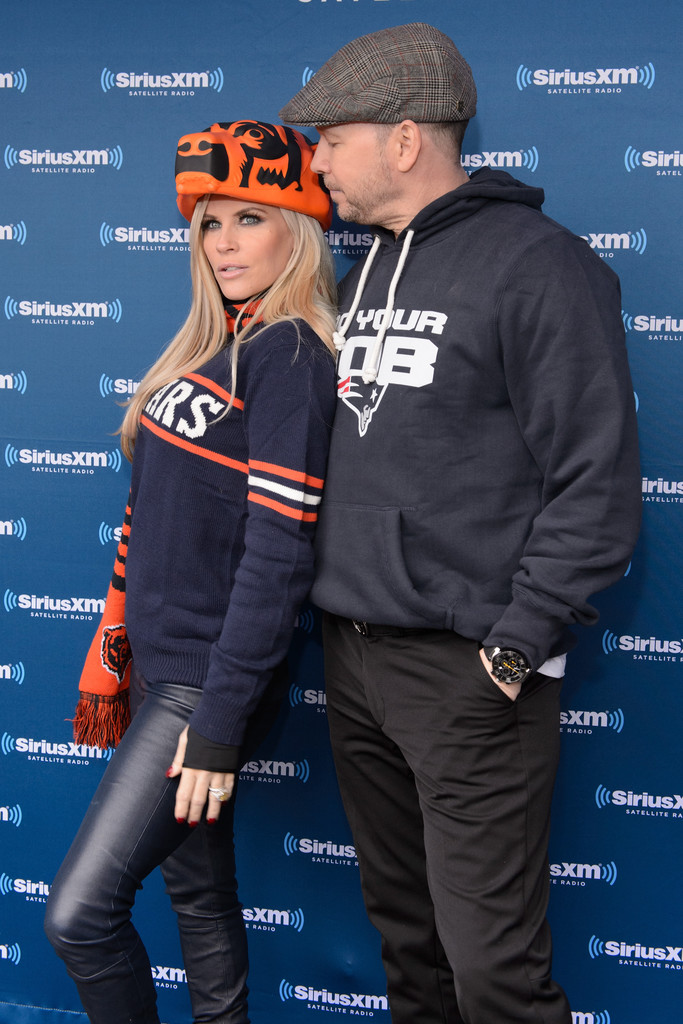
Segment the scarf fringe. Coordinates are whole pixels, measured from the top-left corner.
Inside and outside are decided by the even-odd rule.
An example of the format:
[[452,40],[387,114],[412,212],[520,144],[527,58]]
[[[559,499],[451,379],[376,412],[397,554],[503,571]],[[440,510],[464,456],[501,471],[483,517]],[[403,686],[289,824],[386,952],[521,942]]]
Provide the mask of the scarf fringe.
[[128,688],[114,695],[105,695],[82,692],[78,701],[73,721],[73,732],[76,743],[103,749],[117,746],[130,723],[130,705]]

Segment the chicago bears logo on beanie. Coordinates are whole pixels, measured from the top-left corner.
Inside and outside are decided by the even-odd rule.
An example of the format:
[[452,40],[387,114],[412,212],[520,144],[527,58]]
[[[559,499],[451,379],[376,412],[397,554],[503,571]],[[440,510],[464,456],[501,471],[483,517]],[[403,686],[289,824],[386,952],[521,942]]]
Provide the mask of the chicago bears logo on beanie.
[[205,131],[184,135],[178,143],[175,170],[178,206],[185,219],[191,219],[196,203],[202,195],[214,194],[287,209],[314,217],[325,231],[330,225],[332,214],[331,202],[318,174],[312,173],[310,165],[316,148],[304,135],[292,128],[251,120],[243,120],[226,123],[215,123]]

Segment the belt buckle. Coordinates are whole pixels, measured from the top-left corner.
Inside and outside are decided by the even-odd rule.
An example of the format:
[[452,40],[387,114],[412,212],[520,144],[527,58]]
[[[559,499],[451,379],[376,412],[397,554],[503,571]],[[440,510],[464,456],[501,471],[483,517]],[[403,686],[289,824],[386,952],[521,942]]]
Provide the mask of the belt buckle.
[[367,622],[363,621],[356,620],[352,620],[353,626],[362,636],[366,637],[370,635]]

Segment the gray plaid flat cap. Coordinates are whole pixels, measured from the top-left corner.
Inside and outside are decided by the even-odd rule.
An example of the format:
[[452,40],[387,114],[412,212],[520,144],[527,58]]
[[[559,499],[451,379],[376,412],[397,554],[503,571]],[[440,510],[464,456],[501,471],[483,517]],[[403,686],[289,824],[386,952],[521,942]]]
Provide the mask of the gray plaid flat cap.
[[385,29],[354,39],[335,53],[279,113],[284,123],[305,126],[323,126],[350,122],[396,123],[408,118],[420,123],[435,123],[467,120],[476,113],[476,88],[470,68],[450,38],[427,23],[412,23]]

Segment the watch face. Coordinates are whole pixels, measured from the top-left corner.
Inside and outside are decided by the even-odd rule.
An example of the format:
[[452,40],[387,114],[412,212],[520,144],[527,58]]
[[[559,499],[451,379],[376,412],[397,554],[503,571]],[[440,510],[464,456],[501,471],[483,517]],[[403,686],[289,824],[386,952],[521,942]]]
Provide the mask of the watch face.
[[529,666],[524,656],[518,652],[511,650],[498,651],[493,657],[492,664],[493,673],[498,681],[505,683],[514,683],[523,681],[529,673]]

